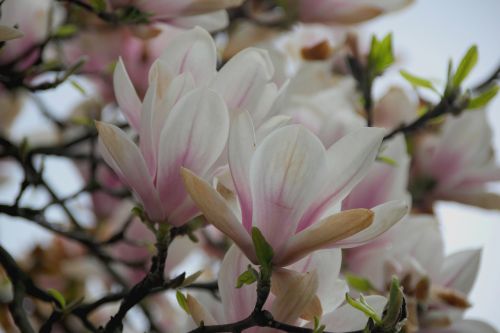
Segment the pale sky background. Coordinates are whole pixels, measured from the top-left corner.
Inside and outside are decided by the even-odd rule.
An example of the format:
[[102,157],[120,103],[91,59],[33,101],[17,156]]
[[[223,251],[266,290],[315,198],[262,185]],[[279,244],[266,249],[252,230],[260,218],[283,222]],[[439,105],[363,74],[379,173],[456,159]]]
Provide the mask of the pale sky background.
[[[452,57],[457,62],[471,44],[478,44],[480,55],[479,64],[466,83],[474,84],[485,77],[500,64],[500,0],[417,0],[412,6],[405,10],[379,18],[362,26],[362,31],[368,35],[372,33],[383,35],[392,31],[395,50],[402,60],[402,67],[420,76],[440,79],[444,77],[448,58]],[[498,258],[500,251],[500,212],[482,210],[461,205],[459,204],[438,204],[437,214],[442,222],[447,254],[460,249],[483,247],[483,258],[478,279],[471,295],[473,306],[466,317],[486,320],[500,330],[500,319],[498,305],[500,297],[500,262]],[[16,254],[24,254],[36,241],[48,240],[49,234],[31,224],[20,221],[7,220],[5,216],[0,216],[0,243]],[[48,161],[47,168],[70,170],[51,174],[50,180],[55,183],[64,185],[64,193],[69,194],[77,190],[82,184],[74,181],[77,176],[76,170],[63,161],[53,159]],[[67,96],[75,96],[74,88],[65,86],[56,93],[46,93],[44,97],[55,101],[54,108],[62,110],[75,103]],[[489,117],[494,132],[496,150],[500,156],[500,97],[489,108]],[[15,196],[15,189],[0,192],[0,201],[3,202]],[[43,119],[30,119],[28,127],[38,128]],[[28,194],[24,202],[31,202],[40,199],[38,194]],[[12,181],[18,181],[21,174],[11,174]],[[393,72],[393,80],[400,82],[397,72]],[[500,192],[500,186],[495,188]],[[57,217],[57,211],[53,215]]]

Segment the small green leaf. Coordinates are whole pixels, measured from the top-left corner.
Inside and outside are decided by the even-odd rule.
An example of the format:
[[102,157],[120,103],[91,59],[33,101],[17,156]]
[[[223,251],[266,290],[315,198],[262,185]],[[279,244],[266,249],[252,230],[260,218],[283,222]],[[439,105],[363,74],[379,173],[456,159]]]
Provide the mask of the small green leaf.
[[462,59],[457,69],[453,79],[452,87],[459,87],[462,82],[466,78],[477,63],[478,59],[478,50],[476,44],[468,50]]
[[258,277],[258,272],[249,265],[246,271],[241,274],[237,279],[236,288],[240,288],[244,285],[250,285],[257,281]]
[[188,286],[196,281],[198,278],[198,277],[204,272],[200,270],[186,277],[183,281],[179,288],[182,288]]
[[94,10],[98,12],[102,12],[106,10],[106,1],[104,0],[89,0],[90,4]]
[[51,288],[52,289],[48,289],[47,291],[50,295],[54,297],[54,298],[57,302],[59,307],[63,310],[66,306],[66,301],[64,297],[58,290]]
[[409,73],[409,72],[402,70],[401,69],[400,73],[407,81],[415,87],[420,87],[429,89],[434,91],[437,92],[437,90],[433,85],[430,80],[425,79],[414,75]]
[[68,38],[72,36],[77,33],[78,29],[77,26],[76,26],[72,24],[66,24],[58,27],[54,34],[54,37],[59,38]]
[[378,156],[377,156],[376,160],[383,163],[387,164],[394,167],[398,165],[396,161],[393,159],[387,156],[384,156],[380,155]]
[[361,292],[368,292],[375,289],[369,280],[362,277],[347,273],[345,276],[346,280],[350,287],[351,287]]
[[256,254],[258,260],[260,265],[269,268],[271,265],[274,254],[274,252],[272,248],[269,244],[265,239],[260,230],[256,227],[252,227],[252,239],[254,246]]
[[323,333],[326,327],[325,325],[321,325],[318,317],[314,316],[314,324],[313,333]]
[[70,84],[83,95],[86,96],[87,94],[85,90],[77,81],[73,80],[69,80]]
[[370,51],[368,57],[368,64],[370,69],[375,76],[381,75],[389,66],[393,64],[394,60],[392,45],[392,34],[388,34],[380,41],[375,35],[372,38]]
[[466,109],[477,109],[483,107],[489,103],[497,94],[499,90],[499,86],[495,85],[494,85],[482,93],[478,96],[469,100]]
[[402,328],[407,317],[406,301],[401,286],[400,288],[399,280],[395,277],[393,277],[392,280],[389,293],[389,299],[384,309],[383,314],[382,321],[379,323],[379,327],[382,332],[399,332]]
[[357,300],[353,298],[347,293],[346,292],[345,299],[346,297],[346,302],[356,309],[362,312],[368,317],[372,319],[376,324],[381,324],[382,320],[376,312],[371,306],[366,303],[366,301],[362,295],[361,294],[360,300]]
[[176,294],[176,298],[179,305],[187,314],[190,314],[189,308],[187,302],[187,300],[184,294],[179,291],[177,291]]

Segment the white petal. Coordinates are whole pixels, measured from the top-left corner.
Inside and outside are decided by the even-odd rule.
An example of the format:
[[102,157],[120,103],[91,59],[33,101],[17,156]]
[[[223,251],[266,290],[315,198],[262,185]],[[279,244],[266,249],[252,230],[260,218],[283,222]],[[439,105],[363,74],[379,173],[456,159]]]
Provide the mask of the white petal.
[[[331,313],[324,316],[321,320],[321,324],[325,325],[327,331],[336,332],[350,332],[363,330],[369,318],[364,313],[354,308],[350,304],[345,304]],[[365,298],[367,302],[376,312],[380,317],[387,301],[386,297],[379,296],[366,296]]]
[[139,132],[140,124],[140,113],[142,104],[133,85],[125,68],[122,58],[120,57],[116,65],[113,76],[113,83],[115,96],[118,104],[133,129],[137,132]]
[[[494,327],[483,321],[466,319],[467,320],[462,320],[457,323],[453,324],[450,328],[442,329],[444,330],[435,331],[435,333],[498,333],[498,331]],[[434,331],[432,331],[428,333],[434,333]]]
[[406,142],[403,135],[398,135],[384,144],[380,155],[392,159],[396,165],[391,165],[383,161],[377,161],[373,164],[365,177],[353,189],[347,197],[342,201],[342,209],[365,208],[372,208],[385,202],[404,198],[407,194],[410,158],[407,153]]
[[138,148],[126,135],[122,130],[113,125],[107,124],[100,122],[95,122],[99,133],[99,144],[103,157],[106,161],[120,177],[136,194],[143,205],[149,218],[156,222],[163,222],[164,216],[159,198],[147,169],[145,162]]
[[345,136],[327,150],[327,156],[329,164],[328,178],[324,180],[324,189],[316,199],[316,204],[311,207],[302,218],[299,226],[299,230],[306,228],[312,223],[331,205],[343,199],[351,190],[366,174],[374,161],[386,130],[375,128],[362,128]]
[[249,48],[240,52],[228,61],[221,70],[217,74],[213,83],[213,88],[221,94],[225,100],[230,110],[246,109],[253,114],[273,75],[274,69],[272,64],[266,51],[253,48]]
[[382,234],[403,218],[408,212],[408,205],[406,201],[396,200],[374,207],[372,210],[374,213],[374,221],[369,227],[356,234],[337,243],[337,245],[345,248],[348,247],[358,246],[366,243]]
[[159,58],[166,62],[171,73],[175,76],[185,72],[191,73],[197,85],[206,84],[211,81],[215,74],[216,68],[216,50],[214,42],[209,33],[201,28],[197,27],[193,29],[180,34],[173,40],[169,44],[167,48]]
[[250,236],[236,218],[231,209],[226,203],[223,197],[216,191],[205,181],[197,176],[187,169],[182,168],[181,173],[187,190],[194,201],[205,216],[207,220],[223,233],[235,242],[236,244],[252,262],[256,262],[253,246]]
[[277,254],[286,240],[294,234],[300,217],[311,202],[314,197],[316,189],[316,184],[324,173],[326,164],[324,147],[316,137],[302,126],[290,125],[277,130],[265,138],[258,147],[252,159],[250,170],[250,180],[252,193],[253,213],[253,225],[259,228]]
[[240,288],[236,288],[237,279],[247,268],[250,262],[237,247],[233,245],[226,253],[220,269],[218,283],[222,304],[224,308],[225,318],[229,322],[234,322],[246,318],[252,311],[255,305],[256,299],[256,284],[245,285]]
[[[184,96],[174,107],[169,114],[161,134],[158,163],[157,188],[165,208],[169,212],[174,212],[183,202],[187,197],[180,175],[180,167],[183,166],[204,177],[212,165],[216,161],[226,145],[229,128],[229,116],[223,100],[218,94],[207,88],[197,88]],[[180,221],[170,221],[174,223],[184,223]]]
[[251,117],[247,111],[242,111],[234,117],[231,125],[228,143],[228,159],[232,177],[240,205],[243,226],[250,232],[252,223],[252,202],[249,177],[250,175],[250,164],[252,156],[255,150],[255,135]]
[[473,286],[478,273],[482,251],[479,248],[474,250],[465,250],[450,255],[445,258],[442,270],[441,283],[445,286],[460,291],[466,295],[469,293]]

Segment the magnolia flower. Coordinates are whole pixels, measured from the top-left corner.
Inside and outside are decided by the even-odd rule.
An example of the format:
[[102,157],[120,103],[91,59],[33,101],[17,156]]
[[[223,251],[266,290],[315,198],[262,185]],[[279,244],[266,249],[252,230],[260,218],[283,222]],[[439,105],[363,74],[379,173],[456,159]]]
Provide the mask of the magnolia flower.
[[[2,50],[0,57],[0,63],[7,63],[15,60],[22,54],[30,49],[34,44],[42,41],[50,32],[48,29],[49,16],[49,12],[51,4],[50,0],[41,0],[34,2],[27,0],[8,0],[2,6],[2,15],[0,19],[0,25],[4,27],[3,32],[10,40]],[[32,65],[33,61],[38,57],[37,49],[29,54],[29,57],[23,57],[23,62],[15,64],[17,69],[24,69]],[[7,28],[5,26],[9,27],[18,25],[17,29]]]
[[165,22],[182,27],[193,27],[197,25],[201,26],[211,31],[219,30],[227,26],[228,22],[227,14],[224,9],[238,6],[244,1],[240,0],[153,0],[111,0],[110,3],[115,8],[130,6],[135,7],[145,13],[152,14],[151,19]]
[[[167,222],[177,226],[182,225],[197,214],[197,210],[185,191],[180,177],[179,170],[181,166],[193,168],[203,177],[208,177],[212,166],[224,148],[229,127],[229,118],[224,101],[217,93],[207,88],[197,88],[182,96],[184,86],[189,79],[186,75],[180,75],[164,92],[157,88],[160,83],[157,78],[153,78],[153,84],[146,95],[141,116],[140,141],[140,148],[128,138],[126,134],[116,126],[98,122],[99,140],[102,155],[106,161],[123,181],[131,188],[143,206],[148,217],[154,222]],[[161,97],[166,97],[162,102]]]
[[216,163],[226,145],[229,122],[228,110],[232,113],[241,108],[249,111],[256,123],[263,123],[278,94],[276,86],[271,82],[273,68],[265,52],[255,49],[248,49],[241,52],[228,62],[220,71],[216,72],[216,52],[213,40],[207,32],[199,27],[181,34],[172,41],[150,70],[150,86],[142,103],[137,95],[121,60],[117,64],[114,75],[115,93],[118,103],[133,129],[139,133],[140,149],[120,130],[113,126],[99,123],[100,140],[105,159],[126,184],[132,188],[150,218],[157,222],[166,221],[179,226],[196,215],[197,210],[186,194],[178,172],[183,165],[209,180],[214,175],[214,171],[222,162]]
[[[327,330],[342,331],[340,332],[360,330],[364,328],[368,319],[363,313],[348,305],[343,305],[345,294],[348,290],[347,285],[344,281],[338,278],[341,266],[341,253],[339,249],[332,249],[319,251],[286,268],[281,268],[273,273],[271,287],[271,294],[263,308],[272,313],[274,319],[289,324],[301,326],[317,317],[321,319],[321,323],[326,325]],[[256,300],[256,284],[244,285],[240,288],[236,288],[236,281],[251,263],[236,246],[232,246],[225,256],[220,269],[218,281],[222,304],[213,304],[201,303],[191,295],[187,295],[187,303],[191,317],[198,326],[202,320],[205,325],[223,324],[236,322],[249,316],[254,308]],[[380,314],[386,302],[386,298],[379,296],[368,296],[367,300]],[[275,329],[254,327],[244,331],[253,333],[266,332],[281,332]],[[321,318],[323,312],[327,314]]]
[[241,223],[220,194],[194,172],[183,167],[182,174],[188,191],[207,219],[211,223],[235,242],[254,264],[256,259],[250,236],[251,227],[258,227],[275,252],[274,265],[286,266],[302,258],[314,250],[336,246],[351,246],[358,245],[380,234],[406,214],[407,206],[400,202],[393,202],[385,206],[378,207],[372,211],[365,209],[358,209],[325,216],[335,205],[341,201],[365,174],[375,158],[384,133],[382,129],[364,128],[345,137],[327,150],[313,134],[300,125],[285,126],[272,132],[256,146],[250,114],[242,112],[234,119],[230,132],[228,148],[229,166],[241,209]]
[[480,250],[464,250],[448,256],[444,256],[444,247],[438,224],[434,217],[425,215],[411,217],[399,223],[387,233],[383,235],[381,240],[365,247],[365,251],[350,252],[348,258],[348,269],[367,278],[378,290],[384,290],[393,274],[397,275],[403,282],[407,299],[409,319],[407,325],[407,331],[412,332],[478,332],[482,332],[486,324],[462,319],[463,313],[470,305],[466,297],[472,288],[478,271],[481,252]]
[[369,0],[306,0],[298,0],[298,10],[299,20],[306,22],[319,22],[326,23],[349,24],[357,23],[371,19],[385,13],[391,12],[403,8],[412,3],[412,0],[387,0],[383,1]]
[[500,168],[497,166],[491,146],[492,134],[484,110],[463,113],[458,117],[448,117],[439,134],[426,134],[416,142],[415,162],[413,187],[417,200],[421,200],[424,206],[430,207],[433,200],[440,199],[457,201],[476,205],[487,208],[500,208],[500,199],[495,195],[486,192],[486,183],[500,180]]
[[[194,29],[181,33],[169,43],[161,56],[153,65],[156,69],[154,73],[158,77],[159,91],[170,84],[174,78],[182,74],[184,85],[178,87],[186,91],[199,87],[207,87],[217,92],[224,100],[230,113],[234,114],[237,110],[244,109],[250,112],[255,123],[259,126],[270,117],[273,105],[278,95],[278,90],[275,84],[271,81],[274,72],[274,68],[266,51],[253,48],[246,49],[240,52],[229,61],[217,72],[216,68],[217,56],[215,43],[210,35],[204,30],[198,27]],[[133,128],[138,131],[140,127],[141,109],[141,104],[121,59],[117,64],[114,75],[114,81],[115,93],[118,104]],[[163,98],[163,93],[159,97]]]

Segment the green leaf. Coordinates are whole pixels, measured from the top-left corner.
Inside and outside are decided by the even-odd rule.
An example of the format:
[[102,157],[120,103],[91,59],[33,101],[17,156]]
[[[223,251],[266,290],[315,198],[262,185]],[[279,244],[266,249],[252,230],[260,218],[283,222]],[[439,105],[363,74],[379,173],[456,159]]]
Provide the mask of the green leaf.
[[356,309],[362,312],[368,317],[372,319],[376,324],[381,324],[382,320],[373,308],[369,305],[368,304],[364,298],[362,294],[359,300],[357,300],[353,298],[347,293],[346,292],[345,299],[346,297],[346,302]]
[[104,0],[89,0],[90,4],[94,10],[98,12],[102,12],[106,10],[106,1]]
[[346,280],[350,287],[351,287],[361,292],[368,292],[375,289],[369,280],[362,277],[347,273],[345,276]]
[[468,50],[458,66],[458,67],[454,76],[452,86],[455,87],[459,87],[462,82],[466,78],[477,63],[478,59],[478,50],[476,44]]
[[198,277],[204,272],[200,270],[186,277],[183,281],[179,288],[182,288],[188,286],[196,281],[198,278]]
[[381,75],[389,66],[393,64],[394,60],[392,45],[392,34],[387,34],[382,40],[378,40],[376,36],[373,36],[372,38],[370,51],[368,57],[368,64],[370,69],[375,76]]
[[257,281],[258,277],[258,272],[249,265],[246,271],[241,274],[238,278],[237,281],[236,288],[240,288],[244,285],[250,285]]
[[58,290],[51,288],[46,291],[50,294],[50,295],[54,297],[54,298],[57,302],[59,307],[63,310],[66,306],[66,301],[64,297]]
[[274,254],[274,252],[272,248],[269,244],[265,239],[260,230],[256,227],[252,227],[252,239],[256,254],[258,260],[260,265],[264,267],[269,268],[271,265]]
[[72,24],[66,24],[58,27],[54,34],[54,37],[59,38],[67,38],[72,36],[77,33],[78,29],[77,26],[76,26]]
[[389,165],[394,167],[398,165],[396,161],[388,156],[378,155],[376,159],[378,161]]
[[321,325],[320,322],[319,318],[315,316],[314,319],[314,324],[313,333],[323,333],[326,327],[325,325]]
[[187,302],[187,300],[184,294],[179,291],[177,291],[176,294],[176,298],[179,305],[187,314],[190,314],[189,308]]
[[414,75],[409,73],[409,72],[402,70],[401,69],[400,73],[407,81],[415,87],[420,87],[429,89],[434,91],[437,92],[437,90],[433,85],[430,80],[425,79]]
[[406,303],[402,289],[397,278],[398,277],[393,277],[392,280],[389,293],[389,299],[384,309],[383,314],[382,321],[378,324],[380,331],[385,332],[399,332],[402,328],[407,317]]
[[469,100],[466,109],[477,109],[483,107],[489,103],[497,94],[499,90],[499,86],[495,85],[494,85],[482,93],[478,96]]
[[87,94],[85,90],[77,81],[73,80],[69,80],[70,84],[83,95],[85,95],[86,96]]

